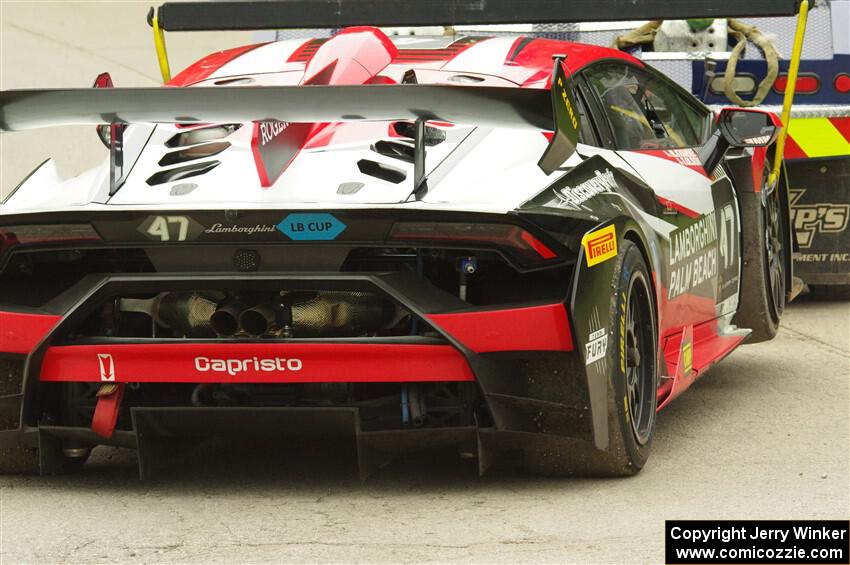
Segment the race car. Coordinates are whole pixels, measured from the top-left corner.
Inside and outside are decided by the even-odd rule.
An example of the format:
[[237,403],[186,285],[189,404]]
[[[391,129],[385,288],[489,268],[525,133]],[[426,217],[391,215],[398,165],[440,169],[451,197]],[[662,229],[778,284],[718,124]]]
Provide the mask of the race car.
[[402,451],[448,448],[476,455],[481,473],[502,457],[519,456],[530,471],[543,474],[613,476],[637,474],[648,460],[658,412],[739,345],[775,337],[791,280],[788,192],[784,179],[768,182],[774,143],[781,125],[773,114],[735,107],[713,113],[689,93],[643,62],[617,50],[536,37],[390,37],[375,26],[338,29],[331,37],[280,40],[213,53],[174,76],[164,88],[115,88],[105,73],[91,89],[3,91],[0,95],[0,132],[92,123],[110,152],[103,164],[74,178],[61,178],[50,159],[34,170],[0,205],[0,470],[57,473],[80,468],[95,445],[137,448],[142,478],[153,474],[166,445],[186,453],[193,441],[212,435],[341,436],[355,439],[362,475],[368,475]]

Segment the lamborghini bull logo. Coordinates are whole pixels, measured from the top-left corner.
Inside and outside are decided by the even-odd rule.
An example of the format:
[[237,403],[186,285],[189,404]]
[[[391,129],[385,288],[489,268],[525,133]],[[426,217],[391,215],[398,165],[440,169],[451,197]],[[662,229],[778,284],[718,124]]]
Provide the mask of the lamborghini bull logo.
[[791,189],[791,216],[798,243],[801,248],[810,248],[817,233],[839,233],[846,230],[850,216],[850,204],[832,204],[828,203],[804,204],[799,203],[806,191],[805,189]]

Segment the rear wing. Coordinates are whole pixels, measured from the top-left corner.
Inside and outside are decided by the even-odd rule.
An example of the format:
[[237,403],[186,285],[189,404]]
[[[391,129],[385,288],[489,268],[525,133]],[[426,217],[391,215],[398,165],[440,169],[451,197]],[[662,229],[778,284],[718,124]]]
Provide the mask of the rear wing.
[[482,87],[404,84],[400,85],[224,87],[63,89],[49,90],[9,90],[0,92],[0,132],[27,130],[53,126],[116,123],[211,123],[276,121],[287,122],[337,122],[415,120],[421,119],[463,124],[520,129],[553,130],[553,120],[549,90],[506,87]]
[[424,162],[426,150],[425,136],[427,120],[476,126],[555,132],[538,165],[547,175],[559,168],[575,151],[580,126],[561,59],[559,55],[555,60],[551,90],[493,87],[404,84],[400,85],[221,87],[153,88],[112,88],[0,91],[0,133],[55,126],[111,124],[113,137],[110,147],[112,166],[111,194],[118,190],[123,177],[122,135],[123,125],[135,123],[173,123],[188,124],[250,122],[317,123],[381,121],[414,121],[414,194],[418,197],[427,190]]

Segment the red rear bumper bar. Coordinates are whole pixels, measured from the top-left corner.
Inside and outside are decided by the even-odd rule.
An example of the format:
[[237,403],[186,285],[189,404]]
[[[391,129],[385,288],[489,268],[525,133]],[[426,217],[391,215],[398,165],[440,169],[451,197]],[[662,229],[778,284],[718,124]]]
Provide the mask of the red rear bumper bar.
[[4,312],[0,312],[0,353],[29,354],[54,327],[61,320],[61,316]]
[[47,349],[40,372],[40,380],[50,382],[97,382],[136,383],[142,382],[195,383],[275,383],[474,381],[474,376],[466,360],[458,350],[448,345],[396,344],[307,343],[252,343],[248,344],[220,343],[139,344],[55,346]]

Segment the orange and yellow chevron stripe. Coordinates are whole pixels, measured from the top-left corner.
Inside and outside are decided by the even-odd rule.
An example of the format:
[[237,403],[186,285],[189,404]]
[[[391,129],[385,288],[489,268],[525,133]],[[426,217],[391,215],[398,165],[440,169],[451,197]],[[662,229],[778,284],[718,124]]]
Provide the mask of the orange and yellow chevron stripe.
[[786,159],[795,159],[818,158],[840,156],[850,156],[850,117],[825,117],[797,118],[791,117],[784,155]]

